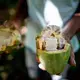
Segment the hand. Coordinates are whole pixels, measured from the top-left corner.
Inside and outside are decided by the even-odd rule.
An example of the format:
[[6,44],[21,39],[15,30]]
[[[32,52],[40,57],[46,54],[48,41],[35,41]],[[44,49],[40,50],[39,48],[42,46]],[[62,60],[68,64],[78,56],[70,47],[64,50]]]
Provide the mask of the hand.
[[[80,12],[79,14],[75,14],[71,20],[67,23],[62,31],[62,33],[67,41],[68,41],[69,43],[72,38],[76,33],[77,32],[79,32],[80,28]],[[75,59],[74,52],[71,46],[71,51],[70,64],[74,66],[76,65]]]
[[26,26],[21,26],[20,22],[21,23],[20,21],[12,21],[12,23],[15,27],[20,33],[22,35],[24,35],[27,31],[27,30]]
[[21,26],[20,22],[21,24],[21,22],[17,20],[18,21],[5,21],[3,25],[4,27],[8,27],[13,29],[17,29],[20,33],[22,35],[24,35],[27,31],[27,30],[26,26]]
[[21,42],[19,46],[17,46],[17,50],[18,49],[24,46],[24,42],[25,36],[24,36],[27,31],[27,28],[24,26],[21,27],[19,22],[15,21],[17,22],[11,21],[5,21],[3,25],[3,27],[7,28],[6,27],[13,29],[16,29],[20,32],[22,41]]
[[[70,56],[70,61],[69,61],[70,62],[69,64],[71,64],[72,66],[76,66],[76,62],[75,62],[75,56],[74,56],[74,53],[72,47],[71,47],[71,56]],[[67,37],[67,35],[65,35],[63,31],[61,32],[62,35],[66,40],[69,44],[70,40],[69,37]],[[41,63],[39,63],[39,68],[43,70],[46,70],[45,67]],[[57,32],[60,32],[59,28],[56,28],[57,26],[55,26],[51,29],[56,30]],[[55,28],[56,28],[56,29]]]

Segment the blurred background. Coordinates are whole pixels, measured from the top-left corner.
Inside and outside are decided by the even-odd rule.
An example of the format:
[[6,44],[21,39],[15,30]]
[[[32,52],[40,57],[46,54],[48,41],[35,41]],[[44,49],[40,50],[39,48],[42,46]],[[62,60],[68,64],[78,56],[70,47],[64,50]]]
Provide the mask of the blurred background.
[[[28,70],[25,63],[25,49],[26,47],[24,46],[16,50],[14,50],[10,53],[1,53],[0,56],[0,80],[51,80],[51,78],[49,74],[50,73],[48,73],[45,71],[43,71],[37,67],[38,73],[37,72],[38,76],[37,79],[30,78],[29,73],[28,75]],[[18,0],[0,0],[0,25],[4,24],[5,21],[8,21],[14,18],[16,13],[17,8]],[[80,75],[80,68],[79,70],[80,66],[80,50],[76,53],[78,54],[75,54],[76,57],[77,67],[70,67],[67,74],[68,74],[66,78],[69,80],[72,80],[74,78],[75,80],[79,80],[80,79],[76,79],[76,77],[78,78]],[[79,40],[79,45],[80,43],[80,33],[76,33],[77,36]],[[22,26],[25,26],[24,20],[21,22]],[[25,8],[24,5],[22,9]],[[23,37],[25,35],[22,35],[22,39]],[[29,52],[32,52],[30,49]],[[28,10],[26,9],[27,11],[25,12],[28,12]],[[27,13],[26,16],[28,16]]]
[[[17,49],[14,50],[10,53],[4,53],[0,54],[0,80],[29,80],[29,79],[26,66],[25,65],[25,60],[24,49],[25,47],[24,46],[22,47],[21,48],[16,50]],[[0,25],[2,25],[7,21],[12,20],[10,19],[14,18],[14,16],[15,16],[18,3],[18,0],[0,0]]]

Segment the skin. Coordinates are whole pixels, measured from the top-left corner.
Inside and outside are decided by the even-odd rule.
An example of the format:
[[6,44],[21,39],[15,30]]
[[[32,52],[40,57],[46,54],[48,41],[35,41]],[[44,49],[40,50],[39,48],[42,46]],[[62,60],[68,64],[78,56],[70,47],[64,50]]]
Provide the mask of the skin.
[[[74,14],[73,18],[66,24],[62,31],[62,34],[67,41],[70,42],[70,41],[75,34],[79,32],[80,32],[80,13],[76,13],[78,14]],[[76,66],[75,57],[74,52],[71,46],[71,52],[70,61],[70,65],[75,66]],[[40,63],[39,66],[42,70],[46,70],[45,69]]]
[[[70,41],[74,35],[78,32],[80,32],[80,15],[76,14],[75,14],[71,20],[66,24],[62,32],[62,33],[65,37],[66,40]],[[71,53],[70,64],[74,66],[76,65],[74,53],[72,48]]]
[[27,32],[27,28],[25,26],[22,28],[21,29],[21,24],[24,20],[25,19],[29,17],[28,15],[28,11],[27,13],[28,9],[27,5],[26,0],[18,0],[17,9],[16,7],[16,12],[15,16],[11,19],[9,23],[12,23],[15,27],[21,34],[22,35],[23,35]]

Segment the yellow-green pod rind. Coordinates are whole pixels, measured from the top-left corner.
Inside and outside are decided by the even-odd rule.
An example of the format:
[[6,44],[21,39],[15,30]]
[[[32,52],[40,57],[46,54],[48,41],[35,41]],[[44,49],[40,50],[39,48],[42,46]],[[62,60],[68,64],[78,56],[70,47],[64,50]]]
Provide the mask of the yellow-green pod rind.
[[61,74],[59,73],[63,72],[64,69],[68,62],[70,56],[70,52],[71,48],[70,49],[70,44],[66,43],[65,48],[63,50],[59,50],[50,52],[49,51],[45,51],[38,49],[37,52],[40,62],[45,68],[47,72],[49,72],[51,74]]

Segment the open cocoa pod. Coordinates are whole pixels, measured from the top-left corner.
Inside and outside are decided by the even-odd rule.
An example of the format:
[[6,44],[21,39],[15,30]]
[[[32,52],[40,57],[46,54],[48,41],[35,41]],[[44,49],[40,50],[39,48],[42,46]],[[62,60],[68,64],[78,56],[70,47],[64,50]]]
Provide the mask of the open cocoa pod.
[[8,27],[6,27],[3,25],[1,25],[0,28],[0,53],[7,52],[5,53],[10,53],[13,49],[17,49],[18,46],[22,43],[21,38],[21,36],[19,32],[18,31],[18,30]]
[[59,27],[52,25],[54,26],[49,26],[43,30],[42,31],[36,38],[36,52],[38,60],[45,68],[47,72],[49,72],[51,74],[60,74],[64,69],[68,62],[70,56],[70,52],[71,48],[70,45],[64,38],[61,34],[61,32],[59,28]]

